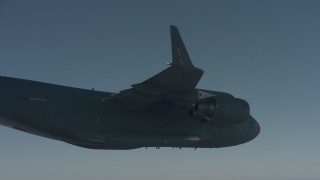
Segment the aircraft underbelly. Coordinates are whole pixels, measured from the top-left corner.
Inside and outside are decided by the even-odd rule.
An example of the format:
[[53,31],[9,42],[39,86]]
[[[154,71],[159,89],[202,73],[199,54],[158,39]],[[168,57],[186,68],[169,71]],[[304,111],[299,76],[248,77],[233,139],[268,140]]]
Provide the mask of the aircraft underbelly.
[[77,139],[82,140],[81,142],[93,148],[109,149],[111,147],[117,147],[121,149],[125,147],[130,147],[134,148],[143,147],[222,147],[235,145],[234,134],[237,127],[219,128],[221,127],[212,127],[200,122],[195,121],[191,118],[182,116],[181,119],[174,119],[170,116],[161,115],[154,112],[149,114],[153,114],[153,118],[151,122],[147,112],[142,115],[136,112],[126,113],[128,114],[120,113],[117,116],[113,110],[110,114],[106,113],[105,118],[95,121],[98,125],[94,125],[92,130],[85,130],[75,135]]

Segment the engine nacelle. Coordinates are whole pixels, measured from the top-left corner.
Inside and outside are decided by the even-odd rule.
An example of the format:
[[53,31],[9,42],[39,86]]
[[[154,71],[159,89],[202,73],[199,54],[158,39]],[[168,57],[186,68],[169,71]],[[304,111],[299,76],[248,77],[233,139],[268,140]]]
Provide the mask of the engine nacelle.
[[244,100],[236,98],[230,97],[219,96],[215,97],[212,97],[204,99],[194,104],[194,107],[190,115],[194,118],[202,122],[206,122],[211,124],[214,125],[232,125],[232,124],[245,122],[249,117],[250,109],[249,104]]

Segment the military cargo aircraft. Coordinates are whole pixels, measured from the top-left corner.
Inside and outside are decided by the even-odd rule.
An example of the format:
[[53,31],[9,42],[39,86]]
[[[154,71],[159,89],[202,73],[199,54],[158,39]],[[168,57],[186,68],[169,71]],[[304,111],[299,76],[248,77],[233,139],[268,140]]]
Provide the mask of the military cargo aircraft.
[[131,88],[123,90],[117,93],[102,92],[93,90],[87,90],[39,82],[8,77],[0,77],[0,124],[33,134],[69,143],[81,147],[95,149],[117,149],[121,150],[145,147],[202,148],[215,148],[232,146],[248,142],[256,137],[260,131],[260,126],[250,114],[249,104],[243,99],[236,98],[227,93],[194,88],[205,71],[195,67],[192,63],[178,30],[175,26],[170,26],[172,53],[172,61],[167,69],[140,83],[131,85]]

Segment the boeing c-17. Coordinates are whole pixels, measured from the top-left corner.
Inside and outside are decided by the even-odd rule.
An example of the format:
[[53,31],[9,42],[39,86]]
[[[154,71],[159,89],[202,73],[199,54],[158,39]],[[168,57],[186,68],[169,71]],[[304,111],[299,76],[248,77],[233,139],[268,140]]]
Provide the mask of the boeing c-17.
[[193,65],[178,30],[175,26],[170,26],[172,53],[172,61],[167,69],[140,83],[134,84],[129,88],[116,93],[103,92],[69,87],[9,77],[0,77],[0,124],[37,135],[69,143],[81,147],[95,149],[132,149],[144,147],[213,148],[233,146],[248,142],[255,138],[260,133],[260,127],[256,120],[251,116],[249,104],[243,99],[236,98],[227,93],[195,88],[204,72]]

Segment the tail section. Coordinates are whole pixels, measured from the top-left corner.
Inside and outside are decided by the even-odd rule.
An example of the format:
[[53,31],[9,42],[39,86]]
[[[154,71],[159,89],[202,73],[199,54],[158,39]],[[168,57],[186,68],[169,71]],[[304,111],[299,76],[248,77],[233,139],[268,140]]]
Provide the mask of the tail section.
[[172,56],[172,65],[179,66],[183,66],[189,68],[194,68],[194,67],[189,56],[182,39],[178,30],[176,26],[171,25],[170,27],[171,37]]

